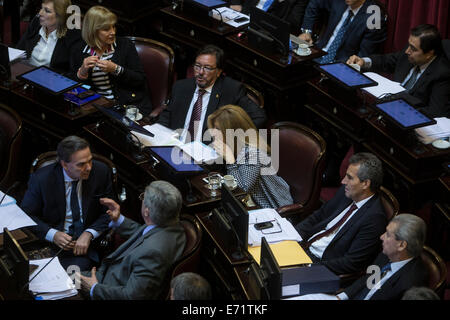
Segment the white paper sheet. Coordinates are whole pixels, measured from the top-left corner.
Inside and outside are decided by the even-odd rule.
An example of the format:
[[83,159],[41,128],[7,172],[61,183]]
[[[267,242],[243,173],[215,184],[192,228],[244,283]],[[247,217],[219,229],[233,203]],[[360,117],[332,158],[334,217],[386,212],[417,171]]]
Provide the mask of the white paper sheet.
[[26,52],[23,50],[21,50],[13,48],[8,47],[9,59],[11,62],[17,59],[19,59],[26,58]]
[[435,118],[437,122],[436,124],[428,126],[415,129],[416,133],[418,134],[419,138],[423,143],[427,144],[432,142],[437,139],[441,138],[450,137],[450,119],[445,117]]
[[0,207],[0,233],[3,233],[4,228],[7,227],[10,231],[24,227],[36,225],[36,223],[19,207],[14,203],[10,203],[9,205]]
[[378,86],[363,88],[363,90],[378,98],[385,94],[397,94],[406,90],[398,83],[390,80],[376,73],[371,72],[367,72],[363,74],[365,75],[378,83]]
[[282,300],[338,300],[338,298],[334,295],[319,293],[317,294],[310,294],[299,296],[292,297],[284,299]]
[[[59,293],[64,292],[75,289],[75,285],[66,272],[60,263],[58,257],[55,257],[45,269],[41,272],[30,282],[29,286],[29,290],[35,293]],[[45,258],[47,259],[30,260],[30,264],[38,265],[38,268],[28,277],[31,279],[42,269],[51,258]]]
[[154,124],[150,125],[147,125],[143,127],[155,135],[152,137],[139,133],[135,131],[132,131],[133,134],[137,136],[141,143],[145,146],[167,146],[180,145],[183,143],[178,140],[178,133],[162,125],[158,124]]
[[[223,22],[233,27],[239,27],[247,24],[251,21],[250,20],[249,16],[241,13],[230,8],[226,7],[221,7],[214,10],[211,10],[212,16],[215,19],[220,21],[222,19]],[[240,17],[244,17],[248,19],[242,22],[238,22],[234,21],[238,18],[242,18]],[[217,12],[220,11],[220,14]]]

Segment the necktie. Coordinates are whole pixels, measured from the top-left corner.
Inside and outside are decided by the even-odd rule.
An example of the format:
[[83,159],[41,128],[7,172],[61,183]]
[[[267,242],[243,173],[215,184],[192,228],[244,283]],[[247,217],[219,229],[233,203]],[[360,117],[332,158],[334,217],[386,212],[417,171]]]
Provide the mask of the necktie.
[[266,0],[266,1],[263,6],[262,9],[263,10],[267,12],[267,11],[270,7],[272,4],[274,0]]
[[391,263],[386,264],[381,270],[381,272],[380,281],[387,273],[387,272],[391,270]]
[[202,98],[206,90],[202,89],[198,89],[198,97],[194,105],[189,125],[188,132],[190,133],[191,141],[195,141],[195,133],[197,132],[194,132],[195,126],[195,122],[196,122],[200,121],[202,110]]
[[335,38],[329,47],[327,55],[324,56],[320,58],[318,62],[321,64],[325,64],[328,63],[333,62],[336,56],[337,51],[339,48],[353,16],[354,15],[352,10],[348,10],[348,15],[346,19],[340,28]]
[[80,220],[80,209],[78,199],[77,187],[78,181],[72,181],[72,186],[71,190],[70,203],[72,215],[73,224],[72,225],[69,229],[69,233],[72,233],[73,238],[78,238],[81,234],[83,230],[83,228],[82,224]]
[[322,232],[312,238],[313,239],[308,240],[304,246],[304,248],[309,248],[313,242],[314,242],[334,232],[344,223],[357,207],[355,203],[353,203],[351,207],[349,209],[339,221],[329,229]]
[[408,80],[404,85],[403,87],[408,91],[411,90],[415,83],[416,83],[419,72],[420,74],[420,69],[417,65],[417,67],[415,67],[413,72],[411,76]]

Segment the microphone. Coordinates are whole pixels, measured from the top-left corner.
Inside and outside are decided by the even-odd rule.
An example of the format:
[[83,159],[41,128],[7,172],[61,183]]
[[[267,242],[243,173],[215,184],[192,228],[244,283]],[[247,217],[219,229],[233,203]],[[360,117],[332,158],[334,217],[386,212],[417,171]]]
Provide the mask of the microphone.
[[4,200],[6,196],[9,192],[17,187],[20,183],[21,182],[17,181],[12,184],[14,185],[12,185],[7,189],[2,197],[2,199],[0,201],[0,206]]
[[21,288],[20,293],[22,293],[35,278],[60,254],[72,241],[76,241],[78,238],[78,237],[76,238],[72,238],[72,240],[62,247],[41,269]]
[[225,29],[225,27],[222,15],[220,11],[218,9],[215,8],[211,10],[217,11],[220,17],[220,22],[221,22],[219,26],[218,25],[217,29],[219,32],[223,32]]

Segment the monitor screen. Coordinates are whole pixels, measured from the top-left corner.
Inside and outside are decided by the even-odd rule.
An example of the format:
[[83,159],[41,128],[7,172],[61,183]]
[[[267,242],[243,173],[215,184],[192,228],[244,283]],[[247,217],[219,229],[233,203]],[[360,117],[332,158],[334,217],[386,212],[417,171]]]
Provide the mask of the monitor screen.
[[248,238],[249,218],[248,211],[244,207],[240,201],[233,195],[231,191],[227,186],[223,184],[221,191],[221,205],[224,210],[229,217],[232,224],[236,232],[240,242],[240,245],[243,250],[247,250],[248,244]]
[[433,119],[431,119],[426,116],[407,103],[404,99],[399,99],[379,104],[376,104],[376,108],[378,109],[395,123],[399,126],[404,129],[411,129],[433,124],[437,122]]
[[344,63],[333,63],[329,64],[319,65],[316,67],[322,72],[341,83],[350,88],[360,88],[374,86],[378,85],[378,83],[361,73],[356,70],[350,66]]
[[17,78],[40,88],[44,89],[49,92],[53,94],[60,94],[82,84],[78,82],[64,76],[44,66],[41,66],[18,76]]
[[262,237],[261,242],[260,267],[262,271],[264,277],[264,281],[267,288],[270,300],[278,300],[281,298],[282,286],[282,272],[274,255],[265,237]]
[[273,52],[278,52],[286,56],[289,52],[290,26],[287,22],[275,16],[255,7],[251,7],[250,12],[250,20],[248,38],[250,44],[264,51],[269,50]]
[[200,165],[196,164],[192,158],[182,150],[175,146],[158,146],[156,147],[150,147],[150,150],[161,160],[167,164],[177,173],[199,173],[205,171]]

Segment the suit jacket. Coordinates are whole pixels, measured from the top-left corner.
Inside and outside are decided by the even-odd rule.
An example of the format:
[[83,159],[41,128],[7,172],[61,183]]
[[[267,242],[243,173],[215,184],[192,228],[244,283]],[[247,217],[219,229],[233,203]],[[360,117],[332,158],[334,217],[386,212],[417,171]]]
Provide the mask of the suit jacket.
[[[77,29],[67,30],[67,31],[65,36],[58,39],[51,58],[50,67],[59,72],[66,73],[70,73],[70,58],[73,48],[82,41],[81,35],[81,31]],[[35,16],[17,45],[17,49],[25,50],[28,58],[30,58],[33,50],[40,39],[39,31],[41,27],[39,17]]]
[[[344,225],[335,236],[325,250],[320,262],[337,274],[342,274],[351,273],[363,270],[373,260],[380,248],[380,241],[379,237],[384,233],[387,222],[386,216],[378,195],[375,194],[372,198],[363,205]],[[331,221],[348,206],[353,201],[345,196],[344,186],[342,186],[333,198],[295,227],[304,241],[308,240],[315,234],[325,228],[327,224]]]
[[[206,123],[208,116],[222,106],[229,104],[237,105],[243,108],[248,114],[258,128],[262,128],[266,120],[265,112],[250,99],[247,97],[245,87],[239,82],[227,77],[221,76],[216,81],[213,86],[208,104],[203,127],[203,134],[206,130]],[[194,95],[196,87],[196,83],[194,78],[190,78],[177,81],[174,85],[172,91],[172,97],[166,109],[163,110],[157,122],[174,130],[184,127],[189,107]]]
[[[37,224],[37,226],[32,226],[32,230],[40,239],[44,239],[50,228],[54,228],[63,232],[66,212],[66,202],[63,169],[59,163],[55,163],[39,169],[30,177],[28,187],[20,206]],[[103,195],[114,198],[112,188],[111,170],[103,163],[94,160],[90,174],[88,179],[82,181],[82,213],[84,230],[90,228],[101,233],[107,229],[110,220],[105,208],[99,203],[99,199],[93,195]]]
[[[291,33],[298,35],[300,31],[300,27],[302,23],[303,19],[309,0],[286,0],[282,1],[278,0],[274,0],[272,4],[268,9],[267,12],[284,20],[290,24],[291,29]],[[260,0],[243,0],[233,4],[242,4],[242,13],[249,14],[251,7],[256,7]]]
[[[422,102],[425,107],[420,109],[432,117],[450,117],[450,62],[443,55],[439,55],[435,59],[427,68],[417,81],[413,87],[408,93]],[[404,49],[400,52],[381,55],[376,55],[370,56],[372,63],[371,70],[376,72],[393,73],[394,81],[402,83],[410,71],[413,66],[409,61]]]
[[[403,297],[404,292],[414,286],[426,286],[428,274],[427,270],[420,258],[414,258],[406,264],[386,281],[372,296],[369,300],[399,300]],[[358,295],[363,290],[367,291],[367,280],[372,274],[367,274],[357,280],[351,285],[343,290],[351,300]],[[380,253],[375,260],[373,264],[381,268],[389,262],[388,257],[382,253]]]
[[181,257],[185,246],[186,238],[183,226],[179,223],[164,227],[157,226],[142,236],[142,232],[147,226],[142,226],[126,217],[123,222],[117,230],[120,235],[129,239],[103,261],[96,274],[98,282],[93,291],[93,299],[116,299],[121,300],[156,299],[160,296],[163,282],[174,262]]
[[[367,8],[371,5],[377,4],[372,0],[367,0],[362,6],[350,24],[347,30],[343,40],[336,54],[335,60],[345,62],[351,55],[366,56],[373,54],[380,50],[383,43],[386,39],[387,35],[387,29],[386,22],[382,13],[381,22],[381,28],[372,30],[367,27],[367,22],[371,17],[372,13],[367,13]],[[343,14],[349,8],[344,0],[311,0],[308,5],[304,18],[302,28],[313,30],[314,25],[319,19],[324,10],[329,14],[328,23],[324,32],[320,37],[316,45],[320,48],[324,48],[327,44],[332,35],[334,30],[341,19]]]
[[[145,115],[149,114],[152,110],[152,106],[145,73],[134,44],[129,39],[125,38],[117,37],[115,51],[111,59],[111,61],[123,67],[124,71],[118,76],[110,75],[110,80],[115,98],[119,105],[125,105],[132,104],[138,106],[141,112]],[[81,81],[87,82],[88,84],[93,85],[91,79],[92,69],[89,70],[89,75],[88,80],[77,79],[77,72],[83,61],[89,55],[85,50],[87,45],[84,41],[78,44],[72,55],[71,60],[72,77]]]

